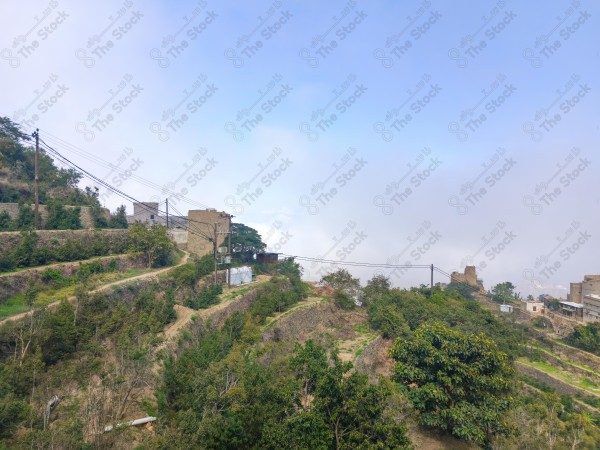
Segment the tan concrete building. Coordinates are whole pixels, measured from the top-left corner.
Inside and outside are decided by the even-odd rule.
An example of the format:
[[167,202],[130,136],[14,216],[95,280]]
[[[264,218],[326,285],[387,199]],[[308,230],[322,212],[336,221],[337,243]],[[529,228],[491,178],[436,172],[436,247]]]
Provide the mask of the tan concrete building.
[[584,322],[589,322],[600,321],[600,275],[585,275],[582,282],[570,284],[570,292],[568,296],[569,301],[583,304],[583,318]]
[[531,314],[544,314],[544,303],[542,302],[525,302],[526,310],[527,311]]
[[212,240],[216,238],[217,246],[218,247],[227,245],[227,236],[230,231],[231,221],[232,216],[224,212],[221,212],[214,209],[208,209],[204,210],[190,210],[188,213],[188,233],[187,248],[190,252],[200,256],[208,254],[212,254],[214,249]]

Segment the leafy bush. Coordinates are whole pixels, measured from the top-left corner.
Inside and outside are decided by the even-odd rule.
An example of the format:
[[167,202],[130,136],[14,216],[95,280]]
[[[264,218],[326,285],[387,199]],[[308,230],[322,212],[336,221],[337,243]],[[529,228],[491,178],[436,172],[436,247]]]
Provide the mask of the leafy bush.
[[[112,244],[107,235],[98,232],[90,239],[68,239],[60,246],[53,244],[43,247],[39,245],[39,235],[33,231],[22,231],[19,243],[10,251],[0,253],[0,272],[10,271],[20,267],[30,267],[57,262],[64,262],[87,259],[97,256],[105,256],[111,253],[117,254],[126,252],[128,245],[127,237],[113,239]],[[116,268],[116,261],[113,266]]]
[[14,229],[14,225],[12,220],[10,216],[7,211],[3,211],[1,212],[0,213],[0,231],[13,231]]
[[44,224],[44,228],[49,230],[70,229],[81,229],[80,215],[81,211],[81,207],[66,208],[63,202],[58,200],[50,200],[47,205],[48,216]]
[[573,346],[600,356],[600,323],[596,322],[597,323],[592,323],[582,326],[577,327],[574,331],[565,338],[566,343]]
[[211,284],[213,285],[203,286],[194,298],[190,298],[186,299],[186,306],[196,310],[201,309],[205,309],[215,304],[219,303],[219,295],[222,293],[223,289],[221,284]]
[[510,395],[514,370],[510,365],[506,354],[499,351],[495,342],[483,335],[469,335],[437,323],[421,325],[416,331],[414,338],[409,340],[399,338],[392,347],[390,354],[397,363],[394,378],[403,388],[416,409],[421,413],[420,420],[422,424],[451,432],[456,437],[488,447],[497,436],[510,436],[514,430],[507,420],[507,413],[514,404]]
[[65,278],[59,270],[50,268],[41,273],[41,278],[44,283],[48,283],[54,287],[60,287],[68,285],[72,281],[68,278]]
[[356,304],[348,294],[339,289],[334,292],[334,302],[336,306],[342,309],[347,310],[351,310],[355,308]]

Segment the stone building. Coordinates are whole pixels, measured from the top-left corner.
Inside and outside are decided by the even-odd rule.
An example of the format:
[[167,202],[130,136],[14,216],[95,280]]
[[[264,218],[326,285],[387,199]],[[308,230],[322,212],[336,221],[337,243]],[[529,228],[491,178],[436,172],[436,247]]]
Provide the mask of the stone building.
[[477,278],[476,267],[474,266],[466,266],[464,272],[465,273],[456,272],[452,272],[451,277],[451,282],[466,283],[474,287],[481,288],[478,282]]
[[585,275],[583,282],[570,283],[570,292],[568,295],[568,300],[575,303],[583,304],[583,318],[584,322],[589,322],[600,321],[600,275]]
[[230,231],[231,221],[232,216],[224,212],[221,212],[214,209],[207,209],[205,210],[190,210],[188,213],[188,233],[187,248],[190,252],[200,256],[213,253],[214,249],[212,240],[216,238],[217,247],[226,246],[227,242],[227,236]]
[[130,225],[138,221],[151,224],[155,223],[162,224],[163,219],[160,215],[157,202],[142,202],[138,203],[133,203],[133,215],[128,215],[127,220]]

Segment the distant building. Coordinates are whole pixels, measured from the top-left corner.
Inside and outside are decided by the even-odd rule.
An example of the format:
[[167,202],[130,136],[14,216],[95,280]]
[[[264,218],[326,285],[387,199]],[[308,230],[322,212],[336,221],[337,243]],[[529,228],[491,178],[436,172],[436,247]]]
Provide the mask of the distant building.
[[527,302],[525,303],[526,309],[529,313],[536,314],[544,314],[544,304],[545,303],[533,301],[535,302]]
[[477,275],[475,266],[466,266],[464,272],[465,273],[456,272],[452,272],[451,277],[451,282],[466,283],[474,287],[481,288],[479,284],[477,279]]
[[[159,203],[155,202],[141,202],[137,203],[133,203],[134,215],[128,215],[127,220],[130,225],[138,221],[144,223],[152,224],[167,225],[167,220],[166,211],[159,210]],[[188,218],[185,216],[178,216],[169,214],[168,219],[168,227],[171,229],[186,229]]]
[[158,202],[141,202],[137,203],[133,203],[133,215],[128,215],[127,220],[130,225],[138,221],[143,223],[147,223],[151,224],[156,223],[160,223],[159,215]]
[[583,282],[570,283],[570,292],[568,295],[568,301],[584,305],[583,306],[583,322],[591,322],[600,321],[600,275],[585,275]]
[[278,253],[259,253],[256,255],[257,261],[258,263],[267,264],[277,264],[278,260]]
[[559,303],[560,309],[559,313],[564,316],[580,321],[583,321],[583,311],[584,305],[580,303],[571,302],[567,301],[560,301]]
[[513,311],[513,306],[511,305],[504,304],[500,305],[500,311],[506,313],[512,313]]
[[188,213],[188,231],[187,250],[199,256],[213,253],[214,249],[213,239],[216,239],[217,247],[223,246],[226,242],[227,235],[230,231],[231,221],[232,216],[224,212],[221,212],[214,209],[208,209],[204,210],[190,210]]

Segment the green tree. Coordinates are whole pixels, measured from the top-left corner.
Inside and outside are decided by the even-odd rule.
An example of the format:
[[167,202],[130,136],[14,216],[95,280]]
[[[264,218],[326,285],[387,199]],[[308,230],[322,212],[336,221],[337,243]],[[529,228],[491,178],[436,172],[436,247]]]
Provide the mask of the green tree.
[[61,200],[52,199],[48,201],[47,207],[48,215],[43,228],[50,230],[69,229],[81,229],[80,215],[81,209],[78,207],[70,208],[66,208]]
[[479,289],[476,287],[463,282],[452,281],[447,286],[446,290],[450,292],[455,291],[462,295],[465,299],[470,300],[474,300],[473,293],[478,291]]
[[514,299],[516,299],[516,296],[514,292],[515,286],[510,282],[504,282],[498,284],[492,288],[492,301],[498,303],[505,304],[510,302]]
[[584,326],[577,326],[574,331],[566,337],[565,341],[570,345],[598,355],[600,355],[600,323],[591,323]]
[[359,279],[355,278],[345,269],[339,269],[326,275],[321,278],[321,283],[334,289],[341,295],[337,295],[337,300],[338,306],[343,307],[348,306],[349,310],[349,300],[353,303],[360,302],[362,297],[362,292]]
[[[290,361],[290,366],[302,387],[302,395],[298,400],[299,413],[288,418],[282,425],[283,430],[278,433],[279,441],[270,443],[267,448],[290,448],[380,449],[395,449],[410,448],[410,442],[406,435],[406,429],[385,414],[386,400],[391,393],[385,385],[369,385],[367,377],[352,370],[352,363],[342,363],[334,352],[331,356],[333,364],[329,364],[324,350],[310,340],[303,346],[296,346],[295,355]],[[303,437],[309,428],[314,428],[315,433],[311,438],[309,447]],[[289,443],[296,443],[291,448]]]
[[383,337],[387,339],[395,339],[399,337],[407,337],[410,333],[410,327],[402,314],[393,304],[384,304],[382,305],[374,305],[369,310],[369,324],[375,329],[381,331]]
[[126,210],[125,205],[121,205],[116,209],[115,213],[111,215],[110,224],[109,224],[111,228],[122,229],[128,228],[128,224],[126,214]]
[[0,231],[12,231],[14,228],[13,222],[10,216],[7,211],[4,211],[0,212]]
[[484,335],[469,335],[457,330],[453,330],[439,323],[430,323],[419,326],[411,340],[397,339],[391,350],[391,356],[397,362],[393,379],[402,385],[414,407],[421,413],[420,420],[425,426],[437,427],[450,432],[456,437],[488,447],[496,437],[510,435],[513,429],[506,419],[506,414],[514,402],[510,394],[514,371],[509,364],[507,355],[499,351],[495,342]]
[[231,223],[231,230],[232,234],[231,236],[232,256],[236,259],[242,262],[251,262],[255,253],[263,252],[266,248],[266,244],[262,241],[261,237],[256,230],[241,223]]
[[166,227],[156,224],[149,225],[138,222],[129,227],[130,251],[143,253],[147,263],[147,267],[151,267],[155,265],[168,265],[171,254],[175,247],[173,242],[168,235]]
[[363,304],[367,305],[374,301],[382,298],[388,295],[391,288],[391,284],[389,278],[383,275],[375,275],[372,279],[368,281],[366,286],[363,289],[363,294],[361,299]]
[[34,210],[29,206],[20,201],[19,206],[19,211],[18,216],[16,221],[16,225],[18,230],[26,230],[33,229],[34,223]]

